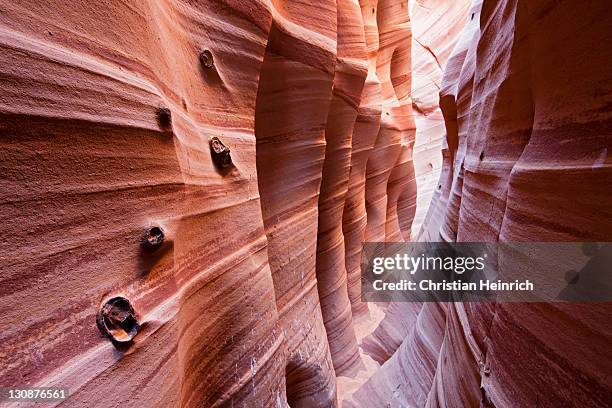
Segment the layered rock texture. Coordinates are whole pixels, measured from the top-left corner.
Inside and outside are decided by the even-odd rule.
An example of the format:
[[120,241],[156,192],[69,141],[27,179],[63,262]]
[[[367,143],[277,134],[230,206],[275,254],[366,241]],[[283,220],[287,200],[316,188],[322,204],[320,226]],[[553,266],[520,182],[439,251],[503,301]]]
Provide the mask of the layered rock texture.
[[[612,228],[612,48],[612,14],[607,1],[501,0],[329,0],[307,1],[281,0],[143,0],[80,2],[0,1],[0,222],[4,229],[0,249],[0,386],[41,386],[69,388],[70,398],[54,405],[106,407],[479,407],[603,407],[612,405],[611,304],[396,303],[371,305],[360,300],[362,241],[610,241]],[[139,327],[131,343],[112,342],[98,326],[105,301],[119,296],[129,300]],[[155,240],[142,238],[156,230]]]
[[[418,240],[427,241],[610,241],[612,220],[609,208],[612,201],[611,157],[608,151],[612,144],[610,50],[612,15],[606,2],[594,0],[585,7],[572,2],[538,1],[474,1],[469,12],[468,22],[447,63],[440,89],[440,104],[446,129],[440,179]],[[606,407],[612,403],[611,359],[610,304],[427,303],[421,306],[409,304],[387,309],[387,315],[373,336],[371,354],[385,364],[352,396],[353,406],[402,406],[453,407],[480,406],[511,407],[547,406]],[[389,346],[398,342],[397,327],[405,327],[407,334],[391,357]]]

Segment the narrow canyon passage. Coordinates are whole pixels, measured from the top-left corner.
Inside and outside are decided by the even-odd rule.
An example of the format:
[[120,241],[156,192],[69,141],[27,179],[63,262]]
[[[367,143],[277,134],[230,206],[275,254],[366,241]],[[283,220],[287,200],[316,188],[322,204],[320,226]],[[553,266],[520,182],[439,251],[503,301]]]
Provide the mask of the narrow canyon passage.
[[0,388],[48,387],[67,390],[67,398],[43,402],[50,407],[289,407],[293,408],[480,407],[612,407],[612,302],[525,302],[369,301],[364,295],[365,243],[612,242],[612,8],[607,0],[110,0],[106,1],[0,0],[0,226]]

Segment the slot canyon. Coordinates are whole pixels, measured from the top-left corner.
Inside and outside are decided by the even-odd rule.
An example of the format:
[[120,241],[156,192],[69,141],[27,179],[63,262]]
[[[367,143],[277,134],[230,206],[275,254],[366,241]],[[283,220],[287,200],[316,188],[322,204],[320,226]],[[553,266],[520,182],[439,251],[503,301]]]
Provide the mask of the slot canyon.
[[36,406],[89,407],[289,407],[293,408],[506,407],[612,407],[612,302],[366,302],[362,297],[362,242],[612,242],[612,5],[609,0],[0,0],[0,271],[0,387],[55,387],[69,390],[69,398]]

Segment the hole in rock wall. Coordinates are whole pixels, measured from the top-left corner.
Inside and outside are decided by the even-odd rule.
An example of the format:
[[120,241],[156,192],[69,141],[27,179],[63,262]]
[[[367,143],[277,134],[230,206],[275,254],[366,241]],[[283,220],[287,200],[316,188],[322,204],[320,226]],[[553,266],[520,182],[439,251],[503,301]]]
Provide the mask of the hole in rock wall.
[[214,66],[214,61],[213,56],[211,51],[207,50],[202,50],[199,55],[199,58],[200,62],[204,68],[208,69],[212,69]]
[[165,129],[163,130],[168,129],[171,125],[171,112],[169,108],[163,107],[159,107],[156,111],[156,116],[157,122],[160,128]]
[[213,137],[210,141],[211,154],[214,162],[217,167],[222,169],[227,168],[232,165],[232,160],[229,148],[217,137]]
[[120,296],[109,299],[101,308],[97,316],[97,323],[98,327],[103,334],[107,336],[113,341],[119,343],[129,343],[136,335],[140,327],[136,319],[135,312],[129,300]]
[[144,234],[143,245],[148,251],[153,251],[157,249],[163,244],[165,236],[164,232],[161,226],[153,226],[146,229]]

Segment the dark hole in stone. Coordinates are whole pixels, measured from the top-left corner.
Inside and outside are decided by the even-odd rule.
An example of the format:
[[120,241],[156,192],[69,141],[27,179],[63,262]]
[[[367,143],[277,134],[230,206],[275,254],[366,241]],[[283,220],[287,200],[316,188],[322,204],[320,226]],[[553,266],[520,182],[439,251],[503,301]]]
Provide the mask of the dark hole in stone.
[[128,343],[135,337],[140,327],[136,318],[134,309],[128,299],[119,296],[110,299],[102,306],[97,315],[96,322],[99,329],[103,334],[107,336],[113,341],[119,343]]
[[156,109],[156,116],[158,124],[162,129],[166,129],[170,127],[171,123],[171,113],[170,109],[164,107],[160,107]]
[[479,159],[481,162],[484,158],[484,151],[481,151],[480,156],[479,154]]
[[375,8],[372,8],[372,12],[374,15],[375,11]]
[[213,68],[214,64],[214,60],[211,51],[207,50],[202,50],[199,55],[199,58],[200,62],[204,68],[209,69]]
[[475,13],[472,13],[471,16],[471,20],[473,20],[475,15]]
[[440,183],[438,186],[438,189],[442,189],[440,188],[442,187]]
[[155,250],[160,247],[163,243],[165,237],[163,229],[159,226],[153,226],[146,229],[144,237],[143,244],[145,248],[151,251]]
[[210,141],[210,145],[212,158],[216,166],[223,169],[228,167],[232,165],[232,161],[229,148],[223,144],[219,138],[213,137]]

